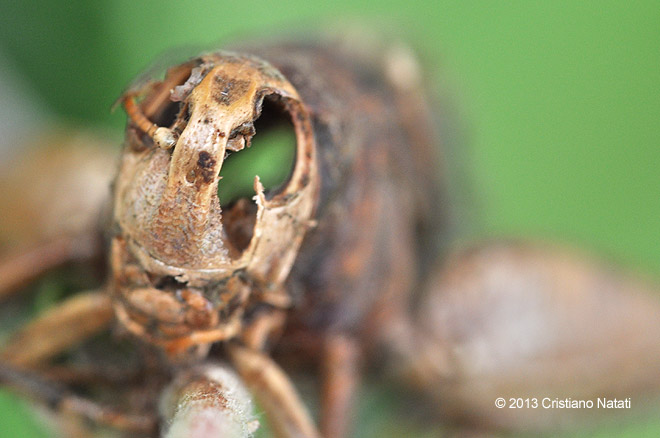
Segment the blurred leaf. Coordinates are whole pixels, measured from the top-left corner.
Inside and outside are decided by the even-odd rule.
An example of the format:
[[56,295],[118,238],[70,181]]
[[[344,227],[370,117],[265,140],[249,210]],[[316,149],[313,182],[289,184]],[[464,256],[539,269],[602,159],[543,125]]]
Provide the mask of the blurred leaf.
[[39,424],[34,418],[30,409],[26,406],[26,402],[18,397],[4,390],[0,390],[0,412],[2,412],[2,421],[0,427],[0,438],[14,438],[18,437],[25,438],[45,438],[50,436],[46,431],[43,425]]

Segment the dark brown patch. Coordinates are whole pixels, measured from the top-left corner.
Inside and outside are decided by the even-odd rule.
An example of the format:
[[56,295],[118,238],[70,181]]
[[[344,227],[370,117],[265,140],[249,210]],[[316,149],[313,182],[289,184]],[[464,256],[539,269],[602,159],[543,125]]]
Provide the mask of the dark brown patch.
[[217,75],[215,78],[216,85],[213,94],[214,99],[221,105],[228,106],[240,98],[249,88],[250,82],[245,80],[233,79],[223,75]]
[[285,78],[281,72],[270,65],[262,62],[257,64],[258,70],[261,74],[269,79],[277,81],[285,81]]
[[204,377],[201,377],[192,381],[184,387],[183,387],[181,392],[187,395],[187,399],[190,401],[202,402],[202,406],[209,407],[216,407],[227,408],[229,405],[228,401],[225,396],[227,388],[216,382],[210,381]]
[[143,133],[133,126],[129,125],[126,131],[126,139],[125,141],[134,151],[139,152],[143,151],[149,147],[153,146],[153,140],[147,136],[145,137],[152,143],[146,145]]
[[199,170],[199,174],[202,178],[204,182],[208,184],[212,182],[215,175],[215,169],[216,161],[207,151],[203,151],[199,153],[197,164]]
[[308,173],[304,173],[301,178],[301,186],[304,187],[308,185],[310,180],[309,175]]

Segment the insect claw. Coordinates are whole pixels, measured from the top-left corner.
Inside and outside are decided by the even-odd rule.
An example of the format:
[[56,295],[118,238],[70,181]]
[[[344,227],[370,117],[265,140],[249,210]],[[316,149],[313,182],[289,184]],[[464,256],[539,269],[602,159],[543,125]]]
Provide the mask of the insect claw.
[[166,150],[171,148],[175,146],[177,142],[178,137],[174,131],[170,129],[163,127],[158,127],[155,131],[153,135],[153,139],[155,143],[158,147]]

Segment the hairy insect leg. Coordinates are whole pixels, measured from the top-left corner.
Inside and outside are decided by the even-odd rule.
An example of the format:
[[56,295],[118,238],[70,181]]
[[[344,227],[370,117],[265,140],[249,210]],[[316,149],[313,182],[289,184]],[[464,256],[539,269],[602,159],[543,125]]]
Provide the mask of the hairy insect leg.
[[102,291],[96,291],[76,295],[64,301],[57,306],[46,311],[13,334],[0,352],[0,359],[15,366],[24,367],[33,367],[62,352],[84,341],[109,326],[113,318],[113,312],[110,297]]
[[317,438],[321,436],[295,388],[281,368],[268,356],[258,351],[240,345],[236,343],[229,343],[227,348],[233,365],[264,409],[276,436],[284,438],[298,437],[303,438]]
[[239,438],[250,438],[259,426],[254,414],[251,395],[237,374],[228,365],[216,363],[207,363],[181,372],[160,396],[159,410],[165,428],[161,435],[165,438],[185,438],[189,437],[204,438],[224,437]]
[[40,277],[49,271],[70,262],[91,259],[100,252],[100,246],[95,236],[90,233],[73,235],[47,240],[28,248],[20,248],[8,254],[3,255],[0,259],[0,300],[5,298],[19,291],[21,287]]
[[322,369],[322,389],[320,426],[322,435],[328,438],[339,438],[349,436],[354,409],[354,395],[358,385],[359,377],[358,365],[359,361],[359,348],[354,340],[341,335],[334,335],[327,339],[324,346]]
[[53,410],[63,413],[78,416],[98,424],[104,424],[125,431],[137,433],[147,433],[155,431],[156,425],[156,419],[149,415],[133,414],[118,411],[111,407],[98,404],[90,400],[82,398],[70,392],[66,388],[28,371],[19,369],[8,363],[0,362],[0,382],[43,403]]

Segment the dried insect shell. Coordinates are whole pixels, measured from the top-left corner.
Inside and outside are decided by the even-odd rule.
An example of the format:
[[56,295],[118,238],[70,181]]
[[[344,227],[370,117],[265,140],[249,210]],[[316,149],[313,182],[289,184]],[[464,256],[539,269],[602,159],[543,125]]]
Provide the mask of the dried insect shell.
[[[189,345],[205,344],[236,335],[243,305],[254,288],[268,289],[281,284],[288,275],[306,230],[310,227],[318,191],[316,148],[308,113],[294,88],[269,64],[251,57],[219,52],[204,56],[171,70],[164,82],[165,91],[154,91],[141,106],[148,112],[164,113],[173,101],[182,100],[177,116],[168,129],[176,138],[173,152],[157,147],[135,129],[141,129],[158,143],[159,128],[145,125],[142,113],[132,114],[136,128],[129,127],[126,146],[115,188],[114,219],[119,231],[113,241],[113,288],[119,299],[116,306],[119,318],[130,331],[156,342],[177,343],[179,349]],[[229,152],[238,152],[250,144],[254,131],[253,123],[260,117],[266,99],[287,115],[296,133],[296,163],[284,187],[267,195],[257,176],[254,181],[256,204],[238,202],[223,210],[218,197],[219,172]],[[154,320],[158,333],[145,329]],[[130,109],[133,101],[130,94],[126,99]],[[136,275],[129,274],[132,265]]]
[[[342,49],[308,43],[243,48],[251,56],[218,51],[171,68],[163,80],[134,86],[122,99],[130,118],[119,173],[115,182],[109,260],[112,271],[109,286],[118,322],[141,340],[164,347],[172,358],[196,361],[199,356],[186,356],[192,346],[205,355],[213,342],[226,341],[224,353],[264,403],[280,434],[316,436],[316,429],[285,374],[267,353],[271,338],[281,336],[272,353],[286,367],[301,362],[321,363],[326,417],[322,423],[327,436],[344,436],[360,361],[377,348],[394,351],[399,364],[423,390],[431,393],[446,416],[483,428],[540,429],[566,421],[565,411],[495,409],[495,398],[595,397],[602,393],[624,397],[640,388],[654,387],[660,359],[658,304],[647,296],[643,286],[564,252],[511,244],[488,244],[456,255],[428,279],[440,237],[446,233],[446,210],[436,172],[434,127],[413,59],[399,49],[367,57]],[[274,110],[287,119],[296,135],[296,159],[290,177],[282,187],[269,192],[255,179],[255,197],[223,206],[218,196],[219,172],[229,154],[249,148],[257,120]],[[180,376],[162,398],[161,416],[173,422],[169,433],[186,435],[195,424],[218,380],[201,367]],[[101,389],[100,394],[134,408],[150,431],[155,425],[153,403],[172,371],[146,349],[135,348],[139,370],[152,380],[131,386]],[[37,363],[72,344],[65,336],[57,347],[34,355]],[[33,324],[40,334],[51,329],[48,318]],[[30,329],[13,347],[37,338]],[[249,419],[240,418],[236,424],[249,433]],[[68,318],[69,331],[77,336],[75,320]],[[107,302],[102,308],[104,321],[110,320]],[[230,381],[236,377],[230,373],[218,379]],[[215,403],[223,391],[215,391],[212,398]],[[223,421],[210,426],[216,429],[228,424]],[[136,404],[134,393],[145,397]]]
[[[131,121],[114,195],[113,290],[118,299],[115,306],[119,319],[131,332],[174,351],[233,337],[239,333],[242,314],[261,301],[270,303],[283,289],[305,291],[292,297],[298,302],[293,324],[324,332],[332,326],[363,334],[376,329],[387,312],[399,312],[431,252],[430,237],[444,225],[432,200],[439,192],[433,170],[433,133],[428,110],[418,84],[391,80],[386,73],[395,70],[402,57],[384,55],[377,61],[360,59],[353,54],[322,46],[286,44],[242,49],[261,58],[224,52],[205,55],[169,70],[163,81],[146,87],[144,100],[135,106],[139,90],[132,89],[124,98]],[[255,178],[256,203],[237,202],[222,210],[216,186],[232,182],[217,179],[227,153],[238,153],[249,144],[266,101],[286,114],[296,133],[296,161],[289,179],[281,189],[267,195]],[[193,307],[183,295],[199,297],[197,324],[184,317]],[[177,138],[172,152],[161,138]],[[374,218],[378,219],[371,228],[363,226]],[[388,272],[375,282],[378,272]]]
[[297,305],[288,315],[291,332],[298,330],[307,331],[309,336],[332,332],[344,332],[366,340],[365,345],[374,346],[384,324],[391,316],[405,311],[418,282],[437,253],[439,241],[447,235],[448,206],[444,201],[442,163],[438,157],[438,138],[426,94],[420,77],[409,73],[418,64],[410,52],[398,47],[363,52],[352,47],[333,48],[312,43],[292,43],[275,46],[258,46],[244,48],[266,59],[279,69],[295,86],[312,115],[314,131],[317,141],[321,186],[316,217],[317,225],[306,237],[287,283]]
[[[173,152],[143,147],[139,138],[129,137],[115,191],[114,217],[132,253],[148,271],[154,274],[175,276],[193,286],[227,277],[238,269],[253,270],[276,281],[286,277],[296,251],[314,207],[318,180],[315,157],[315,148],[308,117],[295,90],[279,73],[267,64],[248,57],[219,53],[201,58],[195,62],[205,66],[205,76],[193,75],[187,80],[196,82],[182,104],[185,111],[173,123],[180,131]],[[237,247],[223,226],[221,218],[223,214],[217,194],[218,176],[227,152],[240,150],[249,143],[253,134],[251,125],[260,116],[264,99],[276,100],[290,116],[298,141],[296,166],[285,188],[267,200],[261,183],[255,178],[257,209],[252,237],[247,248]],[[259,243],[269,239],[268,253],[263,253]]]

